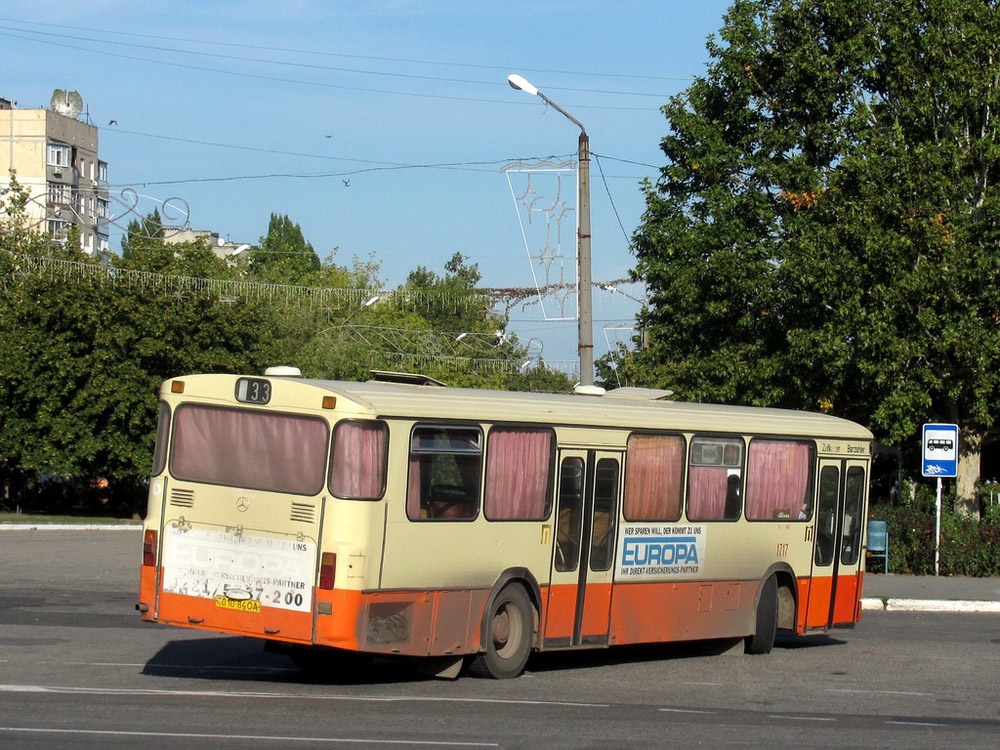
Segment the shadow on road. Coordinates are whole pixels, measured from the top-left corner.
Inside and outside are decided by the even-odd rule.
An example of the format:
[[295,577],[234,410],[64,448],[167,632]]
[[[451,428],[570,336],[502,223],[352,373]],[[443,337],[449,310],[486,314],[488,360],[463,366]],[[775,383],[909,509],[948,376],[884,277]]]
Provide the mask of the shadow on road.
[[[185,639],[168,642],[146,664],[141,673],[146,675],[215,681],[294,684],[320,684],[343,685],[408,683],[435,679],[419,671],[425,660],[411,658],[335,659],[318,658],[312,668],[301,668],[286,652],[265,648],[265,642],[254,638],[234,636],[214,636],[203,638]],[[538,653],[532,656],[527,669],[532,672],[552,672],[656,661],[666,661],[743,654],[743,639],[717,640]],[[846,645],[845,641],[822,634],[799,636],[779,634],[775,644],[775,650],[792,650]]]

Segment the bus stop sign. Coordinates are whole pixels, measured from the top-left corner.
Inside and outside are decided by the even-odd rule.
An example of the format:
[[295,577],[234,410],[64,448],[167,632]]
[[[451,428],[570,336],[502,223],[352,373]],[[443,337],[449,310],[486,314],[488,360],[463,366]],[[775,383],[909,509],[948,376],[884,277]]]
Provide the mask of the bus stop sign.
[[958,450],[958,425],[951,424],[927,423],[923,425],[922,436],[922,476],[930,477],[952,478],[957,476]]

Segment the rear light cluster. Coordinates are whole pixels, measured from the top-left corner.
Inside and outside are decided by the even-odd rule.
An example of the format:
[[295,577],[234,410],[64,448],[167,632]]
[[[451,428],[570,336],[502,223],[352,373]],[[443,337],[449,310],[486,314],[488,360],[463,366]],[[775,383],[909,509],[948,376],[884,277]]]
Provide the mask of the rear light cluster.
[[143,566],[155,566],[157,555],[157,533],[154,529],[145,530],[143,545]]
[[325,552],[322,554],[319,581],[319,588],[323,590],[334,590],[336,567],[336,553]]

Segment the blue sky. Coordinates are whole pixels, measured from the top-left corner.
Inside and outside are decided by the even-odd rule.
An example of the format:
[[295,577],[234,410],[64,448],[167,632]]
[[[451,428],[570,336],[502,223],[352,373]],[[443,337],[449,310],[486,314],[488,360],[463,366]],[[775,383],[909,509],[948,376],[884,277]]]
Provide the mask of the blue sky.
[[[658,108],[706,68],[705,39],[719,29],[729,0],[662,0],[494,2],[443,0],[320,1],[101,0],[79,3],[50,0],[6,0],[0,9],[0,95],[26,107],[46,106],[55,87],[80,91],[99,135],[112,189],[132,186],[151,201],[179,195],[189,204],[193,229],[210,229],[239,242],[255,242],[265,230],[271,212],[285,213],[299,224],[322,258],[337,247],[336,261],[349,264],[354,256],[381,261],[385,283],[396,286],[416,264],[438,270],[457,251],[479,264],[485,287],[525,287],[534,284],[509,183],[500,168],[509,159],[575,154],[578,128],[539,99],[508,87],[507,73],[520,73],[585,125],[601,164],[592,164],[593,278],[599,282],[624,277],[634,262],[627,243],[644,210],[639,180],[656,177],[666,123]],[[575,323],[544,321],[541,305],[513,308],[512,329],[542,341],[547,359],[575,358]],[[598,356],[634,314],[637,304],[614,292],[595,292],[595,340]],[[441,164],[459,167],[385,168]]]

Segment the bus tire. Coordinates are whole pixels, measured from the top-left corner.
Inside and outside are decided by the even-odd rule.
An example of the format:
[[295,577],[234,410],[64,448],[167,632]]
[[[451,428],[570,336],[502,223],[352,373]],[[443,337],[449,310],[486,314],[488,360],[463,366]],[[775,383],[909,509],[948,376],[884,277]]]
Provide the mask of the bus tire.
[[766,654],[770,652],[774,644],[777,627],[777,611],[778,599],[776,578],[772,575],[764,583],[758,598],[756,614],[756,625],[754,634],[745,638],[745,653],[750,654]]
[[513,583],[504,587],[494,599],[484,619],[486,638],[483,651],[475,656],[468,667],[472,674],[497,679],[510,679],[518,676],[523,672],[531,651],[534,617],[532,604],[526,590],[519,584]]

